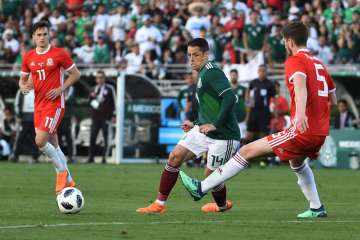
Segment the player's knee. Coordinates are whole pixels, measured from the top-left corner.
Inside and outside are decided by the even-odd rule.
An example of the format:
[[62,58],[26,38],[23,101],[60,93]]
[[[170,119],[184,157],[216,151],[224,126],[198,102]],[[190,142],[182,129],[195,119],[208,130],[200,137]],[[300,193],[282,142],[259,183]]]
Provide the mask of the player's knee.
[[44,147],[47,141],[46,139],[40,136],[36,136],[35,138],[35,142],[38,148],[40,148]]
[[169,158],[167,163],[174,167],[180,167],[183,161],[183,156],[179,153],[175,151],[170,153]]
[[249,145],[245,145],[241,147],[239,151],[240,155],[244,158],[247,159],[251,154],[252,149],[251,148]]

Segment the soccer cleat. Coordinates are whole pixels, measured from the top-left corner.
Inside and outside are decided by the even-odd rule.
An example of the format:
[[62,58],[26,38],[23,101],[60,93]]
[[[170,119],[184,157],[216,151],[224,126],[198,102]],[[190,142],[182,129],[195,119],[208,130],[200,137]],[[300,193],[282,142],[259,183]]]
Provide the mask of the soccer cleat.
[[327,213],[323,205],[318,209],[311,209],[311,208],[306,211],[302,213],[297,215],[297,218],[304,219],[308,218],[312,218],[327,217]]
[[67,188],[67,179],[68,173],[66,170],[62,172],[58,172],[56,176],[56,184],[55,189],[56,193],[58,193],[62,191],[66,186]]
[[142,208],[138,208],[136,211],[136,212],[141,213],[164,213],[166,211],[166,207],[155,202],[153,202],[153,203],[146,207]]
[[217,205],[216,203],[208,203],[204,205],[201,209],[202,212],[206,213],[223,212],[231,209],[233,205],[233,203],[229,200],[227,200],[226,203],[226,208],[224,209],[220,209]]
[[201,190],[201,183],[199,180],[189,177],[185,172],[181,171],[180,172],[180,177],[183,184],[185,188],[190,194],[194,201],[199,201],[202,197],[206,195],[206,193],[203,193]]
[[69,181],[71,182],[67,181],[66,186],[67,187],[75,187],[76,185],[74,181],[73,180]]

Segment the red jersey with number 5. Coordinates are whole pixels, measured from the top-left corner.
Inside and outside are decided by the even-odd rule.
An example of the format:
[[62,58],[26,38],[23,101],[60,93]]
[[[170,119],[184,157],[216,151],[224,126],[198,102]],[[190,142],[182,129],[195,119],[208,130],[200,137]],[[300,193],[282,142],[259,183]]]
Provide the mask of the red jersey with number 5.
[[64,72],[71,69],[74,65],[74,63],[70,56],[65,49],[61,48],[55,48],[50,46],[46,51],[42,53],[38,53],[35,49],[26,52],[23,58],[21,70],[21,74],[31,74],[31,78],[34,86],[35,96],[35,110],[39,110],[53,108],[65,108],[64,98],[64,94],[62,94],[54,100],[50,100],[45,96],[49,91],[53,89],[58,88],[63,85],[64,79]]
[[318,135],[328,135],[329,133],[330,116],[329,97],[329,93],[336,90],[335,85],[324,65],[320,60],[315,57],[305,49],[301,49],[294,55],[289,57],[285,63],[285,75],[287,86],[289,90],[291,98],[291,119],[294,120],[296,111],[295,96],[293,81],[295,75],[299,74],[305,77],[308,97],[307,96],[306,115],[308,117],[309,129],[303,134]]

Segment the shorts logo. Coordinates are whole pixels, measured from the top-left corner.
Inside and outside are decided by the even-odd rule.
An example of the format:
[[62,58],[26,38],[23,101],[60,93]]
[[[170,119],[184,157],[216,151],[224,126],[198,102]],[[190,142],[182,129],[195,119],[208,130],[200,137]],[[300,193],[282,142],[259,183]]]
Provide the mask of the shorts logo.
[[47,61],[47,66],[51,66],[54,65],[53,59],[52,58],[48,58]]
[[221,175],[223,171],[221,167],[220,167],[216,169],[218,170],[218,171],[220,175]]

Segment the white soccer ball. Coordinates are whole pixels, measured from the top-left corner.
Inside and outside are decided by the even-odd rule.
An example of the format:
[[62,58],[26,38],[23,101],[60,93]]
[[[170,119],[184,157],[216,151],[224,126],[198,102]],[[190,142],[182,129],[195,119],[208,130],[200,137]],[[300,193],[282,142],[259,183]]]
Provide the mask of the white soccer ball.
[[66,188],[65,188],[58,194],[56,199],[60,212],[67,214],[74,214],[79,212],[84,206],[84,198],[80,190],[76,188],[72,187],[68,187]]

